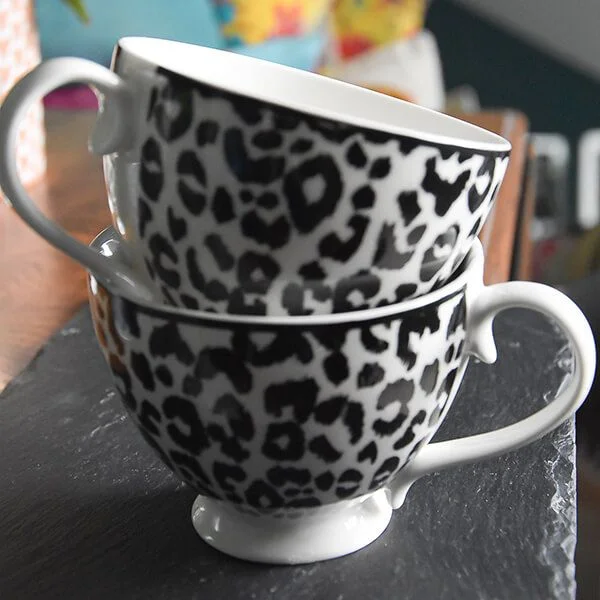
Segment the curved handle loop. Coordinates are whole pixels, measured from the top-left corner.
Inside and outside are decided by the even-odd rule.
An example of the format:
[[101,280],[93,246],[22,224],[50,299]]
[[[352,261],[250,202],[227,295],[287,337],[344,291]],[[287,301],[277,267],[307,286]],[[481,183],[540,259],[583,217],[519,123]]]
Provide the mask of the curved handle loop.
[[519,307],[535,310],[557,322],[569,340],[574,356],[574,372],[552,402],[532,415],[512,425],[490,432],[426,445],[417,455],[398,475],[390,486],[393,507],[397,508],[403,504],[407,491],[414,482],[424,475],[467,463],[471,463],[498,456],[526,445],[547,434],[571,416],[579,407],[585,399],[593,382],[596,365],[596,349],[593,334],[585,317],[578,307],[565,295],[545,285],[528,282],[510,282],[483,288],[468,310],[467,352],[488,363],[495,362],[497,355],[492,330],[493,319],[502,310]]
[[19,81],[8,94],[0,109],[0,185],[11,205],[23,220],[50,243],[80,263],[105,283],[117,285],[118,289],[125,286],[128,292],[150,300],[153,295],[127,266],[106,258],[69,235],[40,211],[23,186],[18,175],[16,153],[20,123],[33,103],[41,101],[44,96],[58,87],[78,82],[84,82],[92,85],[110,101],[102,104],[97,124],[90,143],[91,151],[102,154],[129,149],[133,140],[133,101],[122,79],[112,71],[91,61],[77,58],[56,58],[42,63]]

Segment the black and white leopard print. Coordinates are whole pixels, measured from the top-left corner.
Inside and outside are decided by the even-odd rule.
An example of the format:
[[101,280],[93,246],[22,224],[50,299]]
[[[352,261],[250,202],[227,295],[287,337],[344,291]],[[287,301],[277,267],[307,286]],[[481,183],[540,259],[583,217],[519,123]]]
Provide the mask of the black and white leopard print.
[[436,432],[453,399],[466,367],[465,336],[466,304],[463,289],[426,307],[375,320],[307,327],[237,324],[144,307],[107,292],[96,280],[90,279],[90,301],[97,337],[127,410],[145,438],[167,465],[181,478],[201,493],[255,511],[300,510],[360,496],[384,486]]
[[463,259],[487,217],[507,167],[508,151],[480,151],[436,144],[320,118],[220,90],[159,68],[153,76],[138,157],[118,154],[105,157],[105,169],[112,206],[124,205],[117,195],[114,179],[130,173],[135,159],[138,179],[131,182],[134,210],[121,225],[133,247],[142,248],[137,259],[160,288],[166,301],[180,306],[240,314],[308,314],[340,312],[393,303],[426,293],[446,281]]

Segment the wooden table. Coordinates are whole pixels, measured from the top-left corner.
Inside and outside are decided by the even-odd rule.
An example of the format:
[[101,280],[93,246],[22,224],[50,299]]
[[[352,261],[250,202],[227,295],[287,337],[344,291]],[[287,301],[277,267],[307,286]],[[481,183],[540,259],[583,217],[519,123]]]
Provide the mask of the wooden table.
[[[51,246],[31,230],[7,205],[0,205],[0,390],[25,367],[47,338],[73,315],[86,299],[85,270]],[[46,178],[31,190],[40,207],[80,240],[87,243],[102,229],[110,224],[101,168],[101,159],[86,152],[87,140],[96,113],[87,111],[73,112],[47,111],[48,151],[48,169]],[[495,283],[509,279],[513,269],[515,240],[519,237],[519,217],[523,203],[521,193],[526,151],[527,119],[522,115],[511,110],[473,115],[460,115],[465,119],[497,132],[510,140],[513,145],[511,161],[493,213],[481,235],[487,253],[486,282]],[[520,272],[521,279],[527,275]]]

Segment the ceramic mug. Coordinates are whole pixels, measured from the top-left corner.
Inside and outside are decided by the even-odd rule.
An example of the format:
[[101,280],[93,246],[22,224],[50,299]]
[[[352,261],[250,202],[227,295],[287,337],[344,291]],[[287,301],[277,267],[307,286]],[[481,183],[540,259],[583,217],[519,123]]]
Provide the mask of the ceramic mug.
[[[80,58],[54,59],[41,64],[15,86],[0,111],[0,183],[15,209],[37,232],[107,281],[119,279],[132,290],[142,290],[137,273],[147,272],[169,304],[224,313],[275,315],[342,312],[392,303],[426,293],[443,283],[460,264],[485,221],[507,167],[511,144],[497,135],[451,117],[330,78],[223,51],[151,38],[124,38],[117,43],[111,70]],[[27,107],[52,89],[76,81],[87,81],[103,95],[101,112],[91,139],[91,150],[104,156],[104,168],[113,222],[134,260],[134,270],[102,256],[67,235],[42,216],[18,181],[14,163],[17,126]]]
[[[595,374],[595,344],[589,325],[576,305],[558,291],[537,283],[515,282],[483,287],[483,250],[478,240],[473,246],[460,273],[444,287],[428,295],[391,306],[342,314],[301,317],[260,317],[224,315],[159,306],[128,298],[103,286],[90,275],[89,294],[96,335],[127,410],[148,443],[176,475],[200,493],[193,508],[193,523],[202,538],[215,547],[238,558],[275,563],[300,563],[336,557],[357,550],[377,538],[387,526],[393,509],[401,506],[410,484],[427,473],[495,456],[525,445],[546,434],[572,415],[585,398]],[[549,405],[518,423],[492,432],[440,443],[428,443],[448,413],[471,355],[491,364],[497,358],[491,324],[498,311],[517,306],[526,307],[553,318],[570,340],[575,357],[574,375]],[[120,240],[109,230],[92,244],[111,260],[119,260]]]

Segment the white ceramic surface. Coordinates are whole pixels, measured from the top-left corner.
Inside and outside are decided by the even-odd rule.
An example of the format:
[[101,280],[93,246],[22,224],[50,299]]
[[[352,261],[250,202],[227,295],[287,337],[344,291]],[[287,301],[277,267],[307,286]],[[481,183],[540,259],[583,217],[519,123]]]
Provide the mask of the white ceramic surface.
[[[234,314],[295,315],[340,312],[389,304],[424,294],[443,284],[462,261],[489,214],[508,163],[510,144],[497,135],[444,114],[330,78],[218,50],[147,38],[125,38],[116,45],[112,70],[75,58],[54,59],[39,66],[14,87],[0,111],[0,184],[19,215],[49,241],[105,279],[139,291],[143,286],[131,284],[139,272],[148,274],[166,302],[179,306]],[[90,82],[102,95],[102,107],[89,146],[102,156],[113,223],[134,258],[135,270],[104,259],[66,234],[40,213],[19,182],[14,164],[17,127],[27,107],[50,90],[75,81]]]
[[[467,463],[490,458],[531,443],[569,418],[584,400],[593,380],[596,362],[594,340],[589,325],[575,304],[556,290],[531,282],[511,282],[487,287],[483,286],[483,251],[479,241],[473,246],[461,273],[441,290],[397,305],[340,314],[299,317],[256,317],[200,312],[142,302],[111,291],[90,276],[90,300],[97,337],[125,406],[144,438],[170,468],[200,494],[193,511],[194,526],[207,542],[229,554],[250,560],[286,563],[310,562],[353,552],[382,534],[392,510],[401,506],[413,482],[426,474]],[[537,310],[555,321],[569,339],[574,353],[574,373],[552,402],[525,419],[499,430],[439,443],[429,443],[450,410],[471,355],[491,364],[497,359],[491,324],[497,312],[516,306]],[[120,258],[120,244],[109,231],[92,244],[112,261]]]

